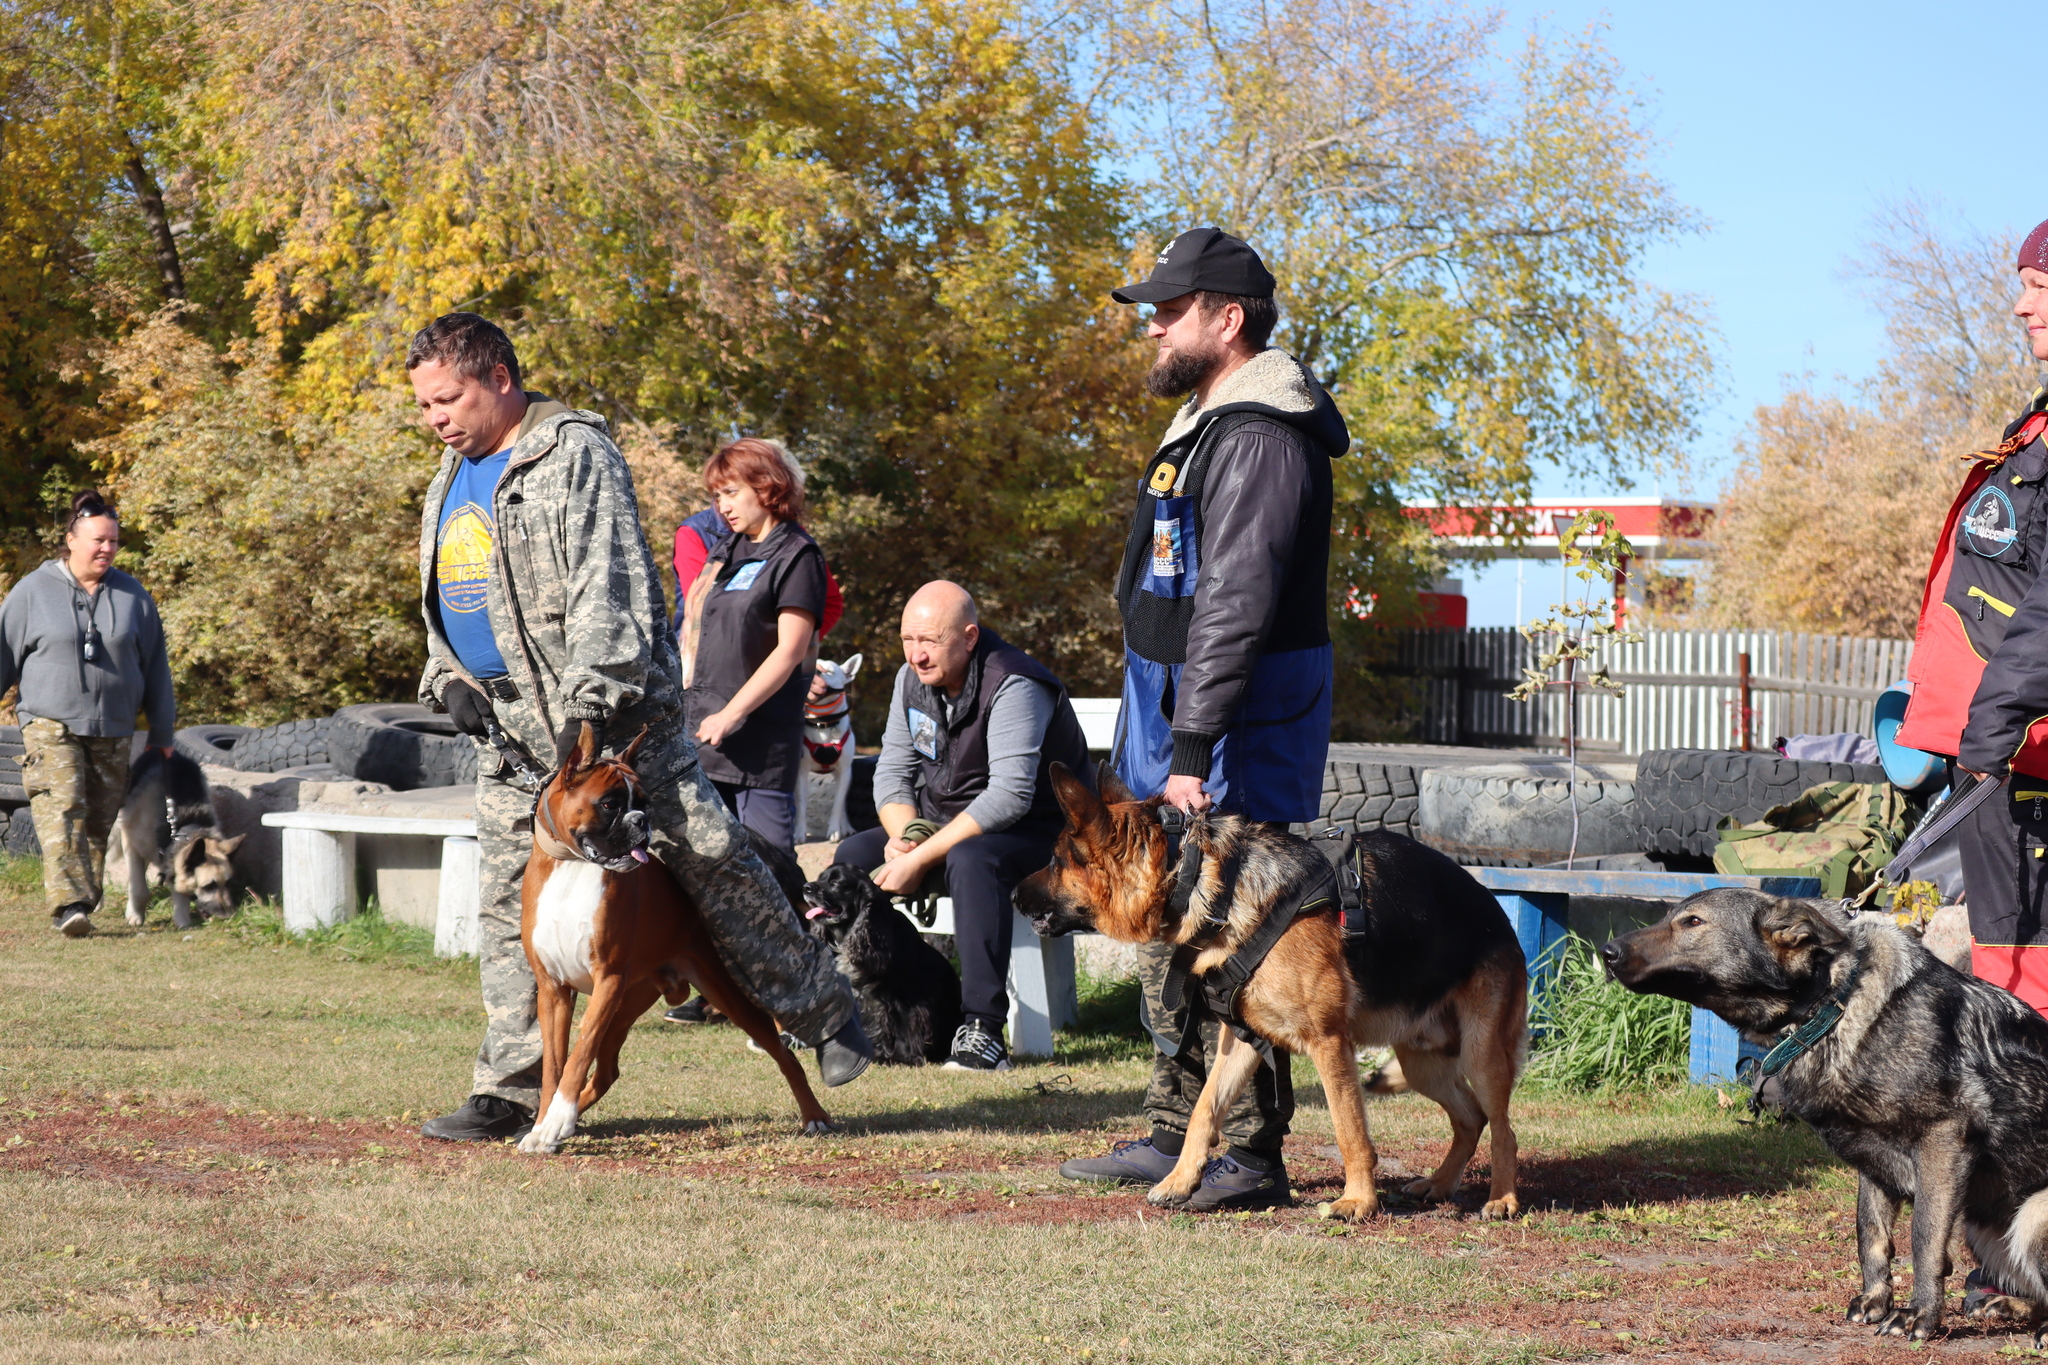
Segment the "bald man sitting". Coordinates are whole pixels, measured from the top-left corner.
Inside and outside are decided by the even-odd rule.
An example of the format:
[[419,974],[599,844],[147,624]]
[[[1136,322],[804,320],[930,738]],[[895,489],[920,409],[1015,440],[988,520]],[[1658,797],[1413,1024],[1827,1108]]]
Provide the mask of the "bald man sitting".
[[1060,761],[1092,783],[1085,738],[1059,678],[980,624],[973,597],[956,584],[939,580],[921,588],[904,607],[901,636],[907,663],[898,673],[873,785],[882,825],[841,842],[834,861],[868,869],[885,891],[915,893],[933,868],[943,865],[961,966],[963,1023],[955,1035],[946,1069],[981,1071],[1011,1069],[1003,1032],[1008,1013],[1007,980],[1011,938],[1011,893],[1019,881],[1046,865],[1063,820],[1048,778],[1050,763]]

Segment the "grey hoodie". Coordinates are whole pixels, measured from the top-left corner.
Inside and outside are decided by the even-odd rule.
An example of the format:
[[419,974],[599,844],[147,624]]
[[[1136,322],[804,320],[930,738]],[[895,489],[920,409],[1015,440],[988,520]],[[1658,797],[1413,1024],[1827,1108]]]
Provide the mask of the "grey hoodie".
[[[0,604],[0,694],[19,681],[21,692],[17,708],[23,719],[55,719],[78,735],[108,737],[132,735],[138,711],[147,710],[151,746],[171,746],[176,718],[173,684],[163,628],[156,603],[135,578],[110,568],[96,595],[87,595],[61,560],[51,559],[23,578]],[[97,625],[101,646],[93,662],[83,660],[88,621]]]

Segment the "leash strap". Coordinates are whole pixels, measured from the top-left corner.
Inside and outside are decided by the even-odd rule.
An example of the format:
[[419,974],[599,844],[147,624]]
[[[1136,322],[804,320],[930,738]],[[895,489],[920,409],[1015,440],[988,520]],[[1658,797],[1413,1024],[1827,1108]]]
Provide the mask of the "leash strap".
[[1909,874],[1913,863],[1936,841],[1959,824],[1985,802],[2003,785],[2002,781],[1987,774],[1978,777],[1972,787],[1959,794],[1951,794],[1941,805],[1931,819],[1926,819],[1878,874],[1878,879],[1886,885],[1895,885]]

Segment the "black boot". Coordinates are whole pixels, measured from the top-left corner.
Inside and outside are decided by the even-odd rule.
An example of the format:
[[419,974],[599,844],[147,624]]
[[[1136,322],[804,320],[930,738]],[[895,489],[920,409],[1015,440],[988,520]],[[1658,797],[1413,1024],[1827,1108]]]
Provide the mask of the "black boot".
[[874,1056],[872,1044],[865,1033],[857,1013],[851,1015],[838,1031],[818,1045],[819,1070],[824,1085],[829,1088],[840,1086],[857,1078],[867,1069]]
[[420,1130],[425,1137],[451,1141],[490,1142],[523,1137],[533,1126],[533,1113],[512,1101],[494,1095],[474,1094],[454,1113],[427,1121]]

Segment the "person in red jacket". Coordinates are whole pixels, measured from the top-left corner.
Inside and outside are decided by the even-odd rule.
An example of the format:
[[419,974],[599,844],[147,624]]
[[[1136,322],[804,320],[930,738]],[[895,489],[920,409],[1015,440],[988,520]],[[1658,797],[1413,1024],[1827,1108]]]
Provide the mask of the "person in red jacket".
[[[1947,517],[1925,587],[1910,675],[1915,687],[1898,742],[1953,759],[1957,784],[1985,774],[2005,787],[1959,825],[1958,836],[1973,943],[1972,970],[2048,1015],[2048,1010],[2048,708],[2048,513],[2048,387],[2038,391],[1995,448],[1977,454]],[[2018,253],[2019,295],[2012,312],[2023,321],[2034,357],[2048,362],[2048,221],[2030,232]]]

